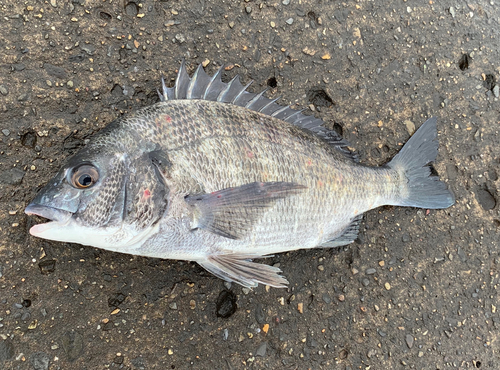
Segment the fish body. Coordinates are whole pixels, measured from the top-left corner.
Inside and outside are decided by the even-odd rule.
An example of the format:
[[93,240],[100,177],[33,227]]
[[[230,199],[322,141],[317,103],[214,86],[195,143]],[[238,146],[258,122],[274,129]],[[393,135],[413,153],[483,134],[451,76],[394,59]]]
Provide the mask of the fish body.
[[421,127],[391,162],[381,168],[361,165],[340,136],[323,128],[321,120],[281,106],[259,94],[249,93],[237,78],[226,84],[220,80],[221,69],[213,76],[206,75],[200,65],[191,79],[182,64],[174,88],[163,87],[162,101],[110,124],[91,139],[89,143],[67,162],[26,209],[26,213],[48,218],[51,222],[32,226],[30,234],[46,239],[77,243],[134,255],[195,261],[219,277],[251,288],[260,283],[283,288],[288,283],[277,268],[251,261],[272,254],[292,250],[346,245],[356,239],[360,220],[364,212],[382,205],[395,205],[428,208],[445,208],[454,204],[454,197],[440,180],[431,174],[427,164],[435,160],[437,154],[436,121],[433,117]]

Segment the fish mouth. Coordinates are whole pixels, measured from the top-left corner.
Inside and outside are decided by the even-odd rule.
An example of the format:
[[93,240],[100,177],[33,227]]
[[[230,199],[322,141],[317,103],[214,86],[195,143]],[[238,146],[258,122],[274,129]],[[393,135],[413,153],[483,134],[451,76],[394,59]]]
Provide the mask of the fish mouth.
[[49,220],[50,222],[35,225],[30,228],[30,234],[34,236],[38,236],[47,230],[52,228],[56,226],[63,226],[67,224],[70,220],[73,214],[71,212],[47,206],[32,203],[28,205],[25,209],[25,213],[28,215],[34,215],[42,217]]

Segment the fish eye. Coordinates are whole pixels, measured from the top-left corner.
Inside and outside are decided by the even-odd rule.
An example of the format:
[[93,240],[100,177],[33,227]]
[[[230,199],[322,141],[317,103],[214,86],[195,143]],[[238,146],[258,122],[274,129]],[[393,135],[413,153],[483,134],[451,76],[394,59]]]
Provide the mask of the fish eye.
[[77,167],[73,169],[70,180],[71,185],[79,189],[83,189],[92,187],[99,179],[99,174],[96,167],[88,164],[84,164]]

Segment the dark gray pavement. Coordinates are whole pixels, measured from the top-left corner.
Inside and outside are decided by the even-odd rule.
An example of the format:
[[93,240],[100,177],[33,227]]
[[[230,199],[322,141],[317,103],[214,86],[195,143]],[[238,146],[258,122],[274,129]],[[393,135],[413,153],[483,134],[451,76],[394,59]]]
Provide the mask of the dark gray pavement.
[[[499,317],[500,219],[498,200],[500,167],[499,144],[500,11],[496,1],[271,1],[124,1],[0,1],[0,265],[0,369],[434,369],[500,369]],[[81,246],[37,240],[27,233],[34,220],[23,215],[23,209],[72,152],[113,119],[158,101],[156,92],[161,74],[173,79],[181,58],[185,58],[192,72],[198,63],[206,63],[210,75],[222,64],[227,65],[226,80],[239,73],[245,82],[254,78],[254,91],[270,86],[269,96],[283,96],[282,103],[311,109],[331,127],[342,131],[365,163],[373,165],[386,163],[429,116],[438,116],[440,152],[435,168],[457,196],[456,205],[444,211],[384,207],[366,214],[357,242],[336,250],[299,251],[275,256],[270,262],[279,264],[290,283],[288,290],[259,287],[251,292],[236,286],[229,287],[193,263],[128,256]]]

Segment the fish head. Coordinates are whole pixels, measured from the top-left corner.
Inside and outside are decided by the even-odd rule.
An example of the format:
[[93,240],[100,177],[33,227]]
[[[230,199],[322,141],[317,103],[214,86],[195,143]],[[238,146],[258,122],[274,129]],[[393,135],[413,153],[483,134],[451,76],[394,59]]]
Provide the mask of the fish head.
[[[40,191],[32,202],[25,209],[25,214],[42,216],[50,222],[34,225],[30,230],[31,235],[45,239],[89,245],[110,250],[127,252],[126,247],[132,245],[161,217],[162,206],[154,211],[145,212],[141,206],[146,200],[136,197],[145,185],[151,199],[151,189],[159,190],[152,184],[148,185],[148,173],[154,171],[141,163],[133,163],[127,154],[109,148],[95,147],[85,147],[65,163],[59,171]],[[135,179],[136,185],[131,187],[131,178]],[[164,192],[158,195],[163,198]]]

